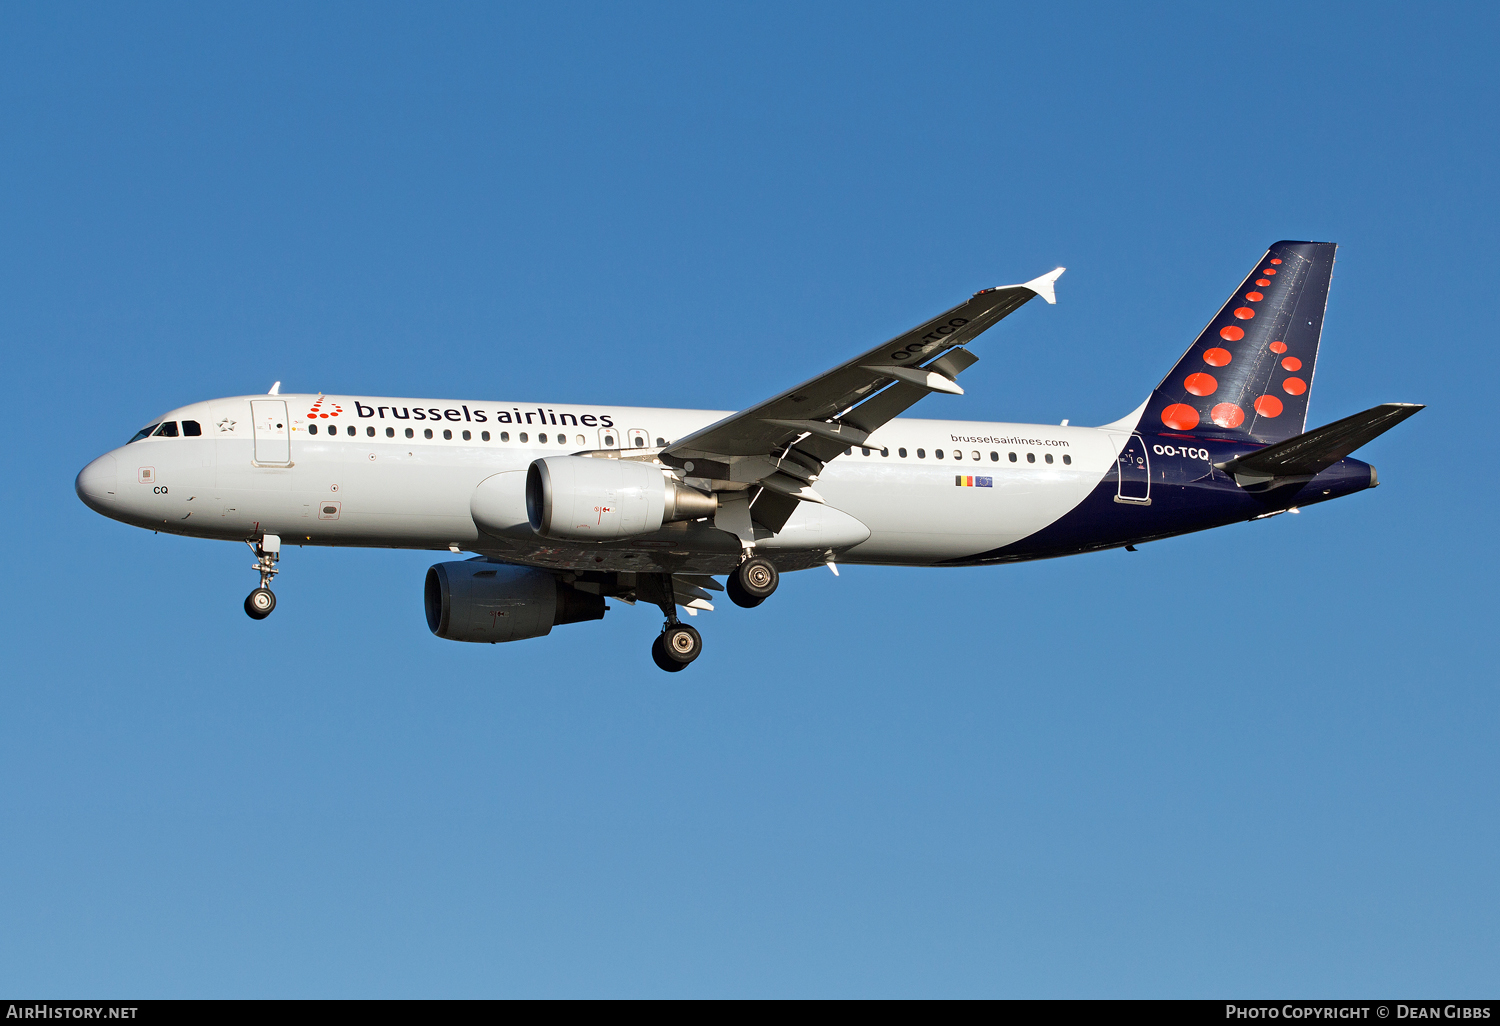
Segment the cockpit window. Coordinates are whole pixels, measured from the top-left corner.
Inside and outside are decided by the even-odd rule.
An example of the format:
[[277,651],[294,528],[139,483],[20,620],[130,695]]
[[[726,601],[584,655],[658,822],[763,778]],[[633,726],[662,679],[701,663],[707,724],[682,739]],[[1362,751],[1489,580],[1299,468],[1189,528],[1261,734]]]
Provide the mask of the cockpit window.
[[187,437],[197,437],[202,435],[201,425],[197,421],[191,420],[183,420],[182,425],[183,435]]
[[162,423],[155,433],[154,437],[178,437],[178,426],[176,421]]
[[155,423],[140,430],[129,440],[128,444],[138,441],[150,436],[160,425]]

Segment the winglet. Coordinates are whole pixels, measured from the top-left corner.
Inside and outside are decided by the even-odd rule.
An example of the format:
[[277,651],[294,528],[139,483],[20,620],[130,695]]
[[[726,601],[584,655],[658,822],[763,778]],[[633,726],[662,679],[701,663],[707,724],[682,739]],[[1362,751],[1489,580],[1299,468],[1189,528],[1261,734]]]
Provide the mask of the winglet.
[[267,394],[270,395],[279,395],[279,390],[282,382],[278,380],[271,387]]
[[1029,288],[1051,305],[1055,305],[1056,299],[1054,286],[1057,279],[1065,272],[1066,268],[1059,267],[1044,275],[1023,284],[1022,287]]

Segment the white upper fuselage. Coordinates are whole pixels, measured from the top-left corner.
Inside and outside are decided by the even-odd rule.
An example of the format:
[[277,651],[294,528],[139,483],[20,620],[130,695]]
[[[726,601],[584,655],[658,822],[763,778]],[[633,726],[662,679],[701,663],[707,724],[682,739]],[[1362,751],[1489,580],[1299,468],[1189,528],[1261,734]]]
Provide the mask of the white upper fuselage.
[[[651,448],[671,442],[726,416],[722,411],[308,395],[230,397],[181,407],[159,420],[178,425],[176,438],[157,435],[127,444],[97,460],[80,475],[79,491],[98,512],[139,526],[197,537],[245,539],[272,532],[289,544],[477,550],[539,565],[642,570],[639,551],[681,544],[668,535],[601,546],[563,546],[539,542],[535,552],[498,543],[477,528],[469,507],[477,486],[492,475],[526,469],[536,458],[603,449]],[[1120,438],[1130,430],[897,418],[873,433],[868,444],[830,462],[815,484],[827,507],[805,502],[766,550],[817,549],[846,562],[920,565],[942,562],[1005,546],[1043,529],[1079,504],[1114,469]],[[721,559],[700,560],[702,571],[739,559],[737,546],[729,546]],[[202,431],[189,437],[189,421]]]

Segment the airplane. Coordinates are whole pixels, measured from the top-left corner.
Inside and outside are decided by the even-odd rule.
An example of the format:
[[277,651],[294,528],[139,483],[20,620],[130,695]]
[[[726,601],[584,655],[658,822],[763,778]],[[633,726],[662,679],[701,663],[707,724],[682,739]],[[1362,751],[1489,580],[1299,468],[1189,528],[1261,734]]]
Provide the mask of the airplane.
[[270,392],[192,403],[154,418],[124,445],[88,463],[75,480],[80,500],[104,516],[157,532],[246,543],[261,581],[244,602],[247,615],[264,620],[277,606],[271,587],[285,545],[411,548],[475,555],[431,566],[422,590],[429,630],[440,639],[493,644],[546,636],[557,626],[602,619],[608,599],[659,606],[666,621],[650,647],[659,668],[678,673],[702,654],[702,636],[677,615],[711,609],[714,591],[749,609],[771,597],[782,573],[838,564],[971,567],[1095,552],[1276,515],[1378,486],[1375,468],[1348,454],[1425,407],[1389,402],[1310,431],[1304,429],[1336,249],[1333,243],[1283,241],[1273,244],[1144,403],[1122,419],[1096,427],[976,422],[899,416],[931,393],[963,395],[956,378],[979,359],[969,345],[1033,297],[1053,305],[1061,267],[1023,284],[986,289],[924,323],[793,388],[739,412],[549,403],[440,400]]

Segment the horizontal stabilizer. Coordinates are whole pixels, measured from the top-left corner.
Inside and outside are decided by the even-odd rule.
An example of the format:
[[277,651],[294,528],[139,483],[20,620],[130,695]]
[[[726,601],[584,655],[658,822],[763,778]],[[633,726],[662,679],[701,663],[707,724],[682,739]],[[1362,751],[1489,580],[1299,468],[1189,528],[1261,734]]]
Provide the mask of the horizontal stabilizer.
[[1215,466],[1245,485],[1290,479],[1309,479],[1336,463],[1357,449],[1424,408],[1421,404],[1387,403]]

